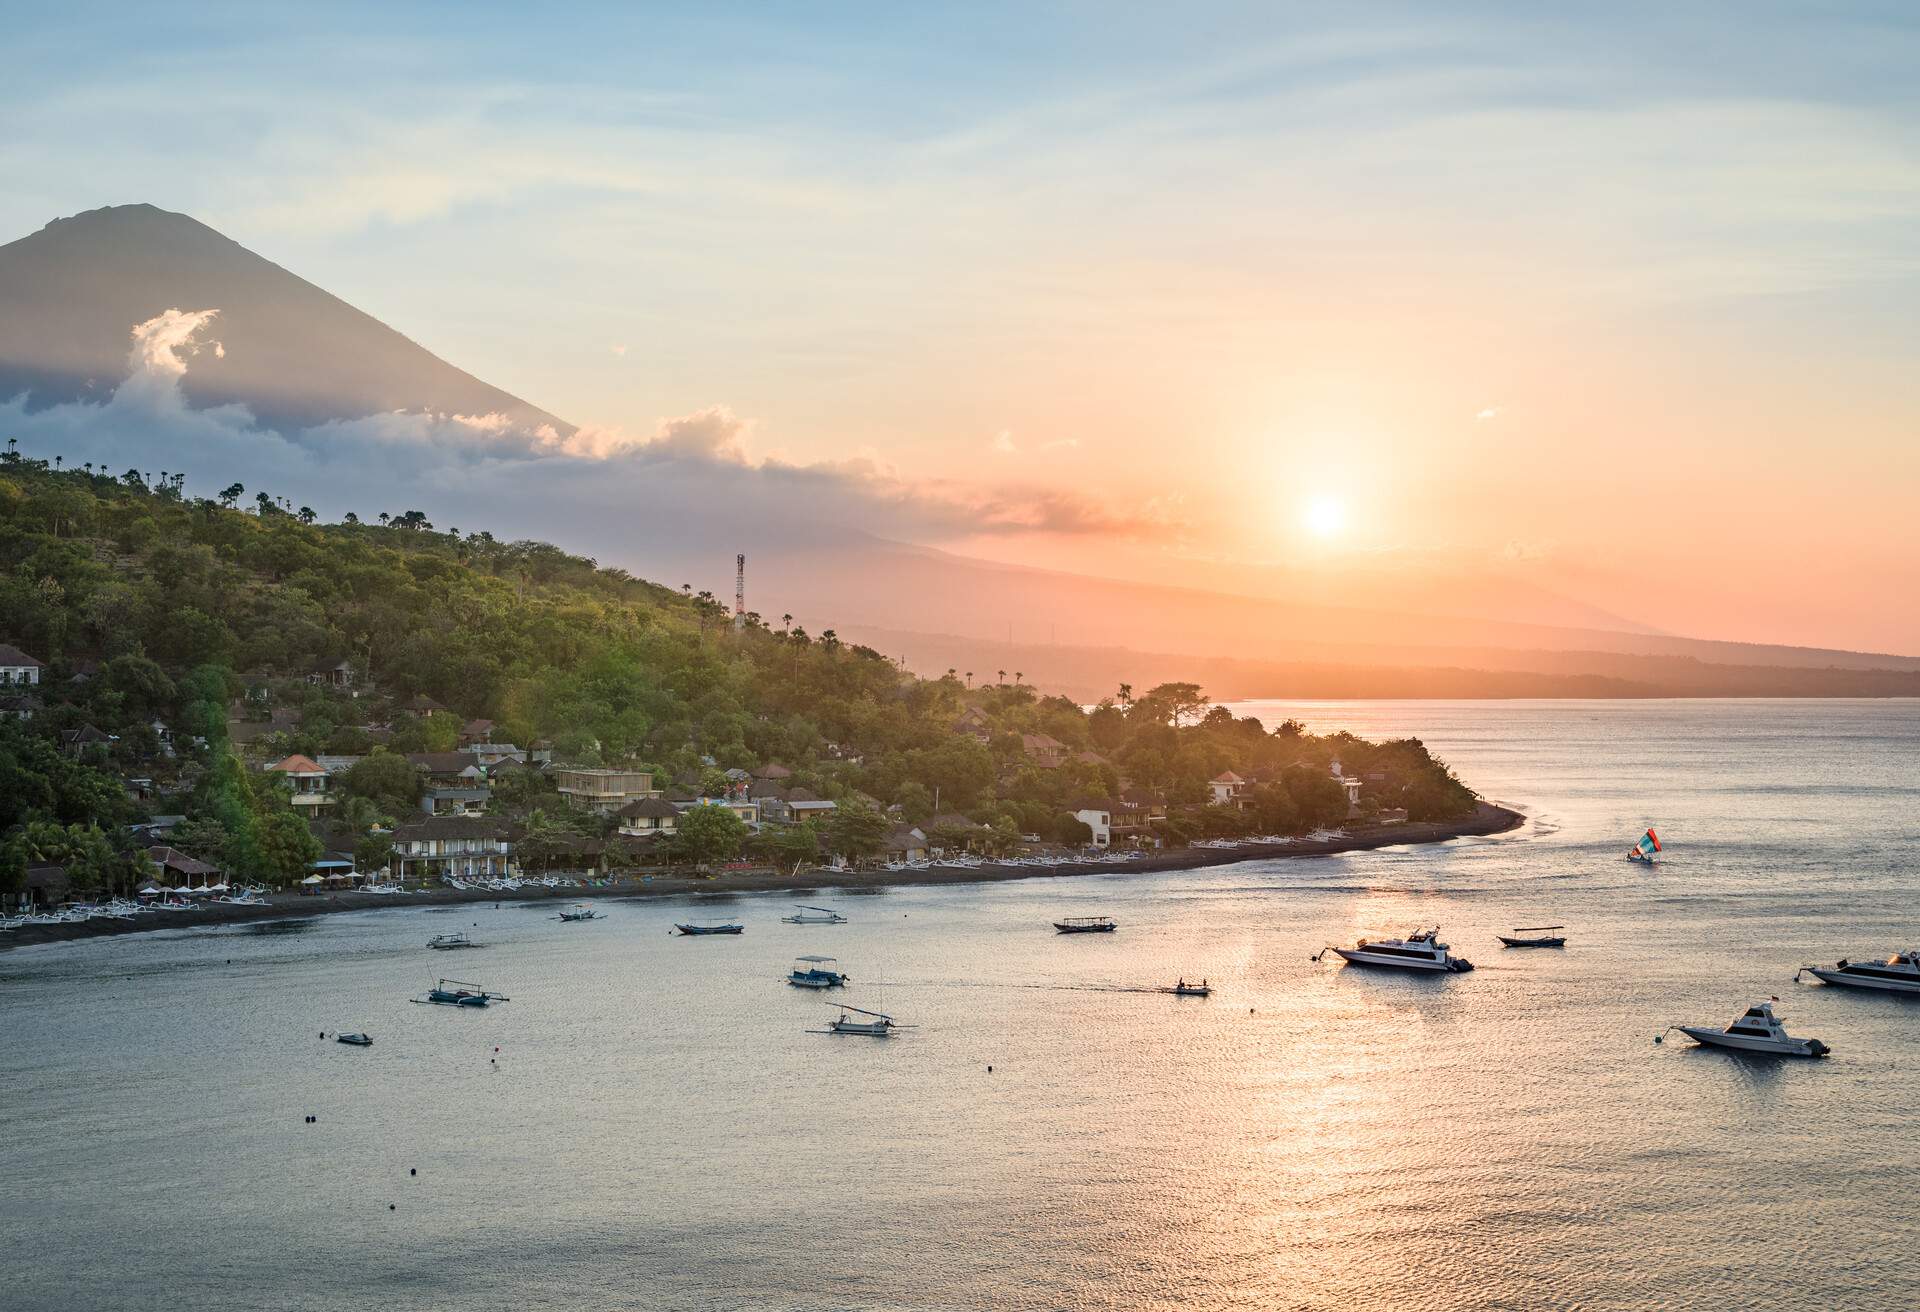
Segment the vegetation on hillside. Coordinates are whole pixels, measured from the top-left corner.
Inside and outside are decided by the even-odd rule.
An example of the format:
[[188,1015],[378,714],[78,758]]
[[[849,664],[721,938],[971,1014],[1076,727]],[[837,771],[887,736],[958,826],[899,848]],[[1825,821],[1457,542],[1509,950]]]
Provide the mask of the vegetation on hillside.
[[[714,794],[726,771],[784,762],[797,785],[843,805],[822,836],[832,851],[870,854],[894,824],[970,821],[989,826],[988,846],[1035,834],[1060,841],[1082,835],[1076,805],[1137,789],[1170,805],[1162,836],[1299,830],[1344,819],[1347,805],[1327,766],[1369,776],[1367,805],[1405,807],[1412,819],[1451,817],[1471,808],[1474,796],[1415,740],[1377,744],[1237,719],[1190,684],[1165,684],[1134,697],[1126,687],[1090,711],[1000,671],[913,678],[878,653],[782,616],[733,618],[712,595],[654,584],[545,545],[430,524],[420,511],[386,506],[323,525],[312,510],[235,483],[212,497],[189,496],[179,476],[32,460],[9,447],[0,457],[0,637],[48,663],[32,718],[0,722],[0,871],[71,849],[82,880],[118,886],[138,865],[98,856],[130,849],[122,828],[150,809],[189,815],[182,844],[249,876],[282,882],[300,876],[320,850],[272,778],[251,768],[228,738],[230,708],[253,700],[277,713],[254,753],[371,754],[341,779],[342,816],[378,854],[380,821],[403,817],[421,793],[402,752],[451,749],[466,717],[492,719],[497,739],[551,743],[556,762],[645,765]],[[538,859],[544,825],[558,851],[579,827],[536,771],[502,774],[494,803],[527,825],[523,855]],[[1228,769],[1254,780],[1247,811],[1204,806],[1211,777]],[[745,834],[700,829],[685,842],[708,860],[746,844]],[[769,834],[758,841],[771,853],[806,852],[815,835]],[[345,662],[360,695],[306,681]],[[72,752],[60,735],[92,726],[114,741]],[[1065,763],[1043,766],[1024,735],[1056,739]],[[451,714],[398,715],[400,704],[424,694]],[[121,784],[129,776],[152,777],[156,795],[132,802]]]

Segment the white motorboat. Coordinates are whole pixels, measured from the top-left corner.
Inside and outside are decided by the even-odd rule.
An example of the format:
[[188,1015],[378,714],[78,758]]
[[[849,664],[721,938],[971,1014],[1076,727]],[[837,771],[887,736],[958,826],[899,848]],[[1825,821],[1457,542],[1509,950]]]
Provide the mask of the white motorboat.
[[1451,955],[1448,945],[1438,940],[1438,925],[1429,930],[1418,930],[1402,940],[1389,939],[1374,941],[1361,939],[1352,948],[1329,945],[1311,959],[1317,962],[1330,950],[1352,964],[1425,971],[1458,973],[1473,970],[1472,963],[1462,958]]
[[1903,953],[1896,953],[1883,961],[1857,962],[1841,959],[1834,967],[1804,966],[1795,975],[1797,982],[1802,971],[1830,984],[1920,995],[1920,952],[1910,950]]
[[791,924],[834,924],[847,923],[847,918],[833,909],[801,905],[794,914],[783,917],[781,922]]
[[463,932],[437,934],[427,942],[427,947],[438,950],[456,950],[479,947]]
[[1821,1040],[1792,1037],[1772,1011],[1771,1001],[1755,1003],[1723,1030],[1700,1026],[1671,1026],[1700,1044],[1766,1055],[1822,1057],[1831,1051]]

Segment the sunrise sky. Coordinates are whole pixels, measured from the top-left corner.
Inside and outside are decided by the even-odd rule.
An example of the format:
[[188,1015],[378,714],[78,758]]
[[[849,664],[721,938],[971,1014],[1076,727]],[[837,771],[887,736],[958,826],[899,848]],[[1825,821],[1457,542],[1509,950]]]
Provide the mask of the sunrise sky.
[[1906,5],[1616,5],[1552,18],[1536,5],[1274,7],[740,6],[694,18],[640,6],[302,6],[275,20],[246,7],[63,6],[8,34],[0,101],[0,242],[82,209],[141,200],[188,213],[400,329],[450,361],[588,429],[579,450],[597,456],[654,439],[675,416],[717,415],[725,459],[852,469],[890,503],[923,492],[977,516],[875,514],[875,530],[970,554],[1237,591],[1336,595],[1354,578],[1523,580],[1630,621],[1690,635],[1920,653],[1920,176],[1920,21]]

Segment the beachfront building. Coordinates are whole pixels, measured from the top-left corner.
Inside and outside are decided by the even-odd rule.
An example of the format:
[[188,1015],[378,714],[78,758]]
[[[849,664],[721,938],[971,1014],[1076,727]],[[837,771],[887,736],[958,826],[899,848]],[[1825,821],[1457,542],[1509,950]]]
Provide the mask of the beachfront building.
[[291,801],[296,810],[310,816],[319,814],[335,800],[330,791],[330,778],[326,769],[309,757],[295,753],[266,767],[266,772],[279,774],[288,779],[292,787]]
[[[837,810],[837,803],[830,799],[820,799],[809,797],[797,797],[790,794],[786,802],[787,817],[793,824],[803,824],[812,819],[825,819]],[[805,791],[796,789],[795,793]]]
[[1249,781],[1229,770],[1221,773],[1209,781],[1212,805],[1238,805],[1241,798],[1245,796],[1250,786]]
[[668,802],[680,814],[701,806],[718,806],[732,811],[751,828],[758,829],[761,823],[760,804],[756,799],[737,797],[721,797],[717,798],[699,797],[669,797]]
[[1087,825],[1092,833],[1091,842],[1093,846],[1102,848],[1110,846],[1112,841],[1113,815],[1112,803],[1102,800],[1090,800],[1078,803],[1073,813],[1074,817]]
[[0,642],[0,686],[38,686],[44,664],[13,645]]
[[394,830],[391,863],[400,879],[437,880],[443,877],[470,878],[500,877],[514,873],[513,839],[516,832],[509,822],[499,817],[431,816],[401,824]]
[[630,837],[641,837],[674,832],[680,811],[675,805],[660,798],[642,798],[619,809],[615,814],[619,822],[618,833]]
[[558,767],[551,772],[557,790],[572,803],[601,814],[616,812],[631,802],[651,798],[660,798],[663,794],[655,785],[653,772],[647,770],[574,767]]
[[905,826],[892,831],[885,839],[882,848],[882,854],[889,862],[914,862],[928,860],[929,852],[925,833],[917,827]]

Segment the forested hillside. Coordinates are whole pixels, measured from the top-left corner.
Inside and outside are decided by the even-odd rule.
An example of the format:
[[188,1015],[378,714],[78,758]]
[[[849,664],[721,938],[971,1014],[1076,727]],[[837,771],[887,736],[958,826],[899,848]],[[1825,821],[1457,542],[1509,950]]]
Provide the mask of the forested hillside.
[[[781,763],[815,796],[843,801],[837,842],[855,856],[876,827],[963,816],[1010,844],[1022,833],[1065,842],[1086,832],[1070,815],[1082,802],[1132,796],[1164,808],[1154,833],[1175,842],[1204,833],[1295,830],[1345,818],[1346,795],[1328,776],[1332,760],[1368,777],[1366,808],[1404,807],[1414,820],[1470,810],[1474,797],[1415,741],[1376,745],[1236,720],[1188,683],[1118,694],[1091,710],[1027,686],[1016,671],[964,672],[924,680],[800,617],[748,614],[741,626],[713,597],[642,580],[536,542],[499,542],[483,529],[431,524],[403,498],[324,525],[295,499],[237,485],[196,497],[172,473],[67,468],[8,448],[0,458],[0,640],[44,663],[38,688],[8,690],[0,720],[0,826],[8,868],[57,859],[106,884],[143,874],[124,826],[151,812],[182,814],[231,869],[271,881],[296,877],[318,849],[261,761],[291,752],[381,757],[452,748],[463,721],[484,717],[515,744],[549,744],[555,763],[645,765],[699,790],[725,788],[724,773]],[[348,813],[355,827],[375,834],[404,816],[408,796],[390,778]],[[1209,780],[1229,770],[1248,781],[1241,808],[1209,807]],[[502,791],[501,807],[551,813],[537,782]],[[242,749],[229,725],[272,715]],[[449,712],[408,713],[424,696]]]

